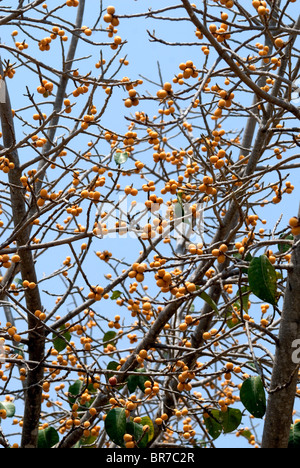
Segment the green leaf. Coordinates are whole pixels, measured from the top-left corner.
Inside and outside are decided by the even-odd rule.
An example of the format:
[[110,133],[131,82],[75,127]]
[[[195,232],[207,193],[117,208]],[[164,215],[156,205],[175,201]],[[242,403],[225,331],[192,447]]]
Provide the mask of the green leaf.
[[135,371],[139,373],[138,386],[140,390],[144,393],[145,391],[145,382],[149,380],[147,376],[143,375],[145,373],[145,369],[144,368],[138,369]]
[[22,356],[22,358],[25,358],[24,349],[24,345],[19,343],[16,347],[15,345],[15,354],[19,356]]
[[174,211],[175,217],[176,219],[180,219],[184,217],[184,210],[182,204],[181,204],[177,202],[174,207]]
[[[108,364],[107,369],[108,370],[116,371],[119,366],[119,363],[115,361],[112,361]],[[107,374],[107,380],[110,380],[108,379],[116,374],[113,372],[109,374]]]
[[240,410],[232,408],[228,408],[227,412],[223,412],[215,409],[210,411],[209,414],[211,415],[210,418],[205,419],[206,428],[211,437],[215,440],[220,436],[222,432],[225,434],[231,433],[237,429],[241,423],[242,419],[242,414]]
[[103,338],[104,348],[106,347],[106,343],[110,342],[114,345],[115,343],[113,341],[114,339],[117,335],[117,333],[113,331],[109,331],[106,333],[105,334]]
[[214,440],[218,439],[222,433],[223,429],[221,424],[219,420],[219,416],[220,412],[219,410],[212,410],[209,412],[210,416],[209,418],[205,418],[205,423],[206,429],[208,433],[212,438]]
[[175,218],[178,219],[179,219],[184,218],[183,223],[188,224],[190,224],[190,220],[187,218],[185,218],[185,213],[183,199],[183,192],[178,192],[177,195],[177,202],[174,207]]
[[127,380],[127,386],[130,393],[134,393],[137,387],[138,387],[138,383],[139,377],[138,375],[130,375]]
[[80,440],[80,446],[92,446],[94,444],[98,437],[96,436],[91,436],[87,437],[82,437]]
[[263,301],[271,304],[276,306],[277,280],[276,271],[275,269],[269,260],[265,255],[261,256],[253,259],[250,264],[248,275],[250,288],[254,295]]
[[[108,382],[110,378],[115,376],[115,371],[119,369],[117,368],[121,365],[118,363],[120,362],[112,361],[108,364],[107,369],[108,370],[114,371],[113,372],[107,374],[106,377],[107,382]],[[125,384],[123,385],[118,385],[118,389],[120,390],[124,388]]]
[[[283,254],[287,252],[291,249],[291,245],[289,244],[278,244],[278,249],[281,254]],[[284,234],[280,236],[280,239],[294,240],[294,236],[292,234],[284,235]]]
[[148,442],[148,433],[144,433],[143,429],[143,425],[135,423],[132,421],[126,423],[126,433],[130,434],[133,436],[135,441],[138,442],[138,447],[140,448],[144,448],[147,446]]
[[[81,380],[77,380],[71,385],[70,386],[68,390],[68,400],[71,407],[74,403],[76,403],[78,397],[82,394],[83,388],[83,383]],[[85,409],[90,407],[93,403],[95,399],[95,398],[96,397],[92,398],[87,402],[83,405],[80,406],[81,411],[85,410]],[[96,394],[97,392],[92,383],[87,386],[87,388],[90,394]]]
[[182,196],[183,198],[183,191],[182,193],[181,191],[177,193],[177,200],[179,204],[183,207],[183,201]]
[[242,403],[249,412],[256,418],[263,418],[265,414],[266,410],[266,399],[265,390],[263,386],[262,380],[260,376],[253,376],[244,381],[240,391],[240,398]]
[[[69,331],[64,332],[66,333],[60,333],[60,335],[58,337],[57,334],[53,333],[53,343],[55,350],[59,352],[59,353],[66,349],[66,348],[68,344],[71,339],[71,335]],[[63,325],[60,329],[60,331],[62,331],[66,329],[65,325]]]
[[219,418],[220,418],[223,429],[224,434],[230,433],[234,431],[238,428],[241,423],[242,419],[242,414],[240,410],[232,408],[228,408],[227,412],[223,413],[224,412],[220,412]]
[[111,300],[116,300],[121,297],[122,293],[123,292],[118,291],[114,291],[111,297]]
[[153,438],[155,433],[154,428],[153,422],[152,421],[149,416],[145,416],[141,418],[141,425],[143,426],[148,425],[150,429],[149,430],[147,434],[148,434],[148,444]]
[[108,435],[113,442],[120,447],[124,447],[124,442],[123,438],[126,432],[126,416],[125,409],[121,408],[113,408],[107,415],[105,421],[105,429]]
[[202,298],[218,315],[219,313],[219,312],[218,308],[216,304],[210,297],[207,293],[203,292],[202,294],[201,292],[200,298]]
[[14,283],[21,287],[23,286],[23,280],[19,278],[15,278],[14,281]]
[[136,369],[137,375],[132,375],[127,379],[127,383],[128,389],[131,393],[135,392],[136,388],[139,387],[144,394],[145,390],[145,383],[148,379],[149,378],[143,375],[144,369]]
[[117,165],[122,165],[122,164],[126,163],[129,157],[129,153],[127,152],[116,152],[114,156],[114,159]]
[[82,382],[83,381],[77,380],[69,387],[68,392],[68,400],[71,406],[75,403],[77,398],[81,393],[82,385],[83,385]]
[[291,426],[290,431],[289,439],[288,444],[288,448],[291,449],[299,449],[300,447],[300,422],[297,423]]
[[51,448],[59,442],[59,436],[57,431],[52,427],[48,427],[48,428],[40,430],[38,434],[38,448],[42,448],[47,449]]
[[141,375],[139,376],[138,385],[139,389],[144,393],[145,393],[145,382],[149,379],[145,376]]
[[240,430],[240,435],[247,439],[249,441],[252,435],[251,431],[247,429],[247,431],[245,428],[244,430]]
[[2,402],[0,402],[0,410],[5,410],[6,412],[6,417],[13,417],[15,414],[15,405],[13,403],[6,401]]

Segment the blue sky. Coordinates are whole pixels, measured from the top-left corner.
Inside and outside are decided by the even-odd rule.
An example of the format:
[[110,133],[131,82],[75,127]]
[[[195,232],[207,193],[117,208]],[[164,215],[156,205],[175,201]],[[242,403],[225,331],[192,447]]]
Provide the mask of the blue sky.
[[[163,81],[171,81],[174,75],[179,72],[178,67],[180,62],[191,59],[199,68],[204,61],[199,48],[186,46],[180,47],[168,47],[164,45],[149,42],[148,28],[151,33],[155,30],[157,37],[173,42],[180,41],[188,42],[196,40],[193,27],[188,21],[182,22],[155,21],[151,19],[139,18],[122,19],[118,28],[118,34],[129,43],[124,46],[121,56],[128,54],[129,66],[123,69],[123,73],[133,79],[137,79],[144,76],[155,82],[160,82],[157,63],[159,62]],[[284,201],[279,205],[269,205],[262,217],[268,219],[268,228],[272,229],[282,215],[281,226],[283,230],[287,225],[289,219],[297,214],[300,197],[299,176],[299,168],[296,173],[292,173],[289,180],[296,186],[293,195],[285,196]],[[95,242],[94,250],[111,250],[117,258],[126,256],[129,263],[135,260],[137,249],[137,240],[123,238],[99,240]],[[170,4],[170,2],[153,0],[151,2],[143,0],[115,0],[113,3],[116,8],[117,14],[133,15],[147,10],[151,4],[152,9],[161,8]],[[104,117],[102,124],[108,127],[118,128],[120,133],[126,131],[129,122],[123,117],[131,113],[120,106],[119,92],[116,96],[112,99],[108,113]],[[8,82],[13,107],[20,108],[23,104],[20,89],[14,89],[15,83],[22,86],[25,94],[25,80],[19,78],[17,82],[13,80]],[[57,267],[57,257],[65,255],[65,248],[61,247],[53,259],[49,254],[47,263],[38,264],[39,278],[53,271],[53,266]],[[247,442],[242,438],[238,439],[234,436],[227,436],[216,443],[216,447],[248,447]],[[98,13],[99,3],[94,0],[90,0],[84,21],[87,26],[92,26]],[[95,263],[94,258],[89,260],[87,267],[101,281],[107,272],[102,263]],[[152,93],[158,90],[144,79],[144,84],[139,88],[141,93],[146,93],[148,89]],[[5,28],[1,40],[11,45],[10,28]],[[44,294],[46,308],[52,309],[54,299]],[[60,56],[39,54],[40,59],[54,61]],[[103,55],[107,62],[112,55],[111,49],[103,49]],[[240,120],[232,119],[232,128],[240,128]],[[120,310],[110,302],[112,316]],[[63,283],[54,285],[57,291],[63,291]],[[107,40],[106,35],[97,35],[97,39]],[[77,9],[70,9],[70,15],[75,15]],[[243,1],[241,3],[247,6],[248,2]],[[104,2],[105,7],[111,2]],[[20,136],[23,128],[19,127]],[[183,17],[188,15],[179,12]],[[24,151],[22,157],[27,157]],[[95,63],[94,56],[91,63]],[[149,112],[153,112],[150,105]],[[103,147],[103,152],[108,150]],[[248,425],[246,419],[244,425]],[[231,124],[227,123],[228,129]],[[73,307],[67,303],[66,306]]]

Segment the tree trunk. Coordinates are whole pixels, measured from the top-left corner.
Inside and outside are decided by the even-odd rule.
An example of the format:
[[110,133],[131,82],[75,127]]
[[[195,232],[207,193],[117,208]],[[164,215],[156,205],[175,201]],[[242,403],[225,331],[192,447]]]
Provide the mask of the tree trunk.
[[[22,436],[22,448],[36,448],[37,444],[42,397],[42,384],[44,373],[44,369],[41,364],[40,366],[29,367],[26,384],[25,405]],[[30,361],[37,362],[42,362],[45,343],[43,325],[35,318],[34,311],[42,309],[41,301],[38,287],[31,289],[26,289],[25,294],[26,306],[28,313],[28,357]],[[11,203],[15,228],[20,227],[26,218],[26,207],[23,194],[23,189],[20,179],[22,173],[20,167],[19,157],[17,151],[11,152],[8,151],[8,159],[15,164],[15,168],[9,172],[9,179]],[[5,97],[5,101],[0,103],[0,118],[2,127],[4,148],[9,148],[13,146],[16,139],[11,105],[8,92],[6,89]],[[22,279],[37,284],[37,280],[34,262],[31,251],[23,249],[19,252],[21,258],[20,267]],[[29,237],[29,228],[20,231],[17,240],[17,247],[21,247],[27,244]],[[3,72],[2,65],[0,65],[0,72],[3,77]]]
[[300,239],[298,237],[293,249],[292,260],[292,268],[289,272],[281,320],[279,335],[279,344],[277,347],[268,401],[262,444],[263,448],[287,448],[294,404],[298,375],[298,371],[300,360],[297,358],[296,345],[299,349],[300,343],[294,340],[300,340]]

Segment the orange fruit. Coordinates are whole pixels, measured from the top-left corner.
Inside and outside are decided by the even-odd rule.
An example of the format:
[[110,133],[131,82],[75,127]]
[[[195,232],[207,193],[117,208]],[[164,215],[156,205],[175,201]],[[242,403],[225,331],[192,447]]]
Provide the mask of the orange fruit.
[[289,224],[292,228],[298,227],[300,223],[297,217],[294,217],[290,219]]

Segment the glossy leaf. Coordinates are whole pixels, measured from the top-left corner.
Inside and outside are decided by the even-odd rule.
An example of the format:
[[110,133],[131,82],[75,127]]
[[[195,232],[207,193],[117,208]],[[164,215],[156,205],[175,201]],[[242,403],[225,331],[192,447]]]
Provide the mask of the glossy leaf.
[[206,429],[208,433],[212,438],[214,440],[218,439],[222,433],[223,429],[220,421],[219,418],[220,411],[218,410],[211,410],[209,414],[211,416],[205,419],[205,423]]
[[68,394],[68,398],[70,405],[73,405],[75,403],[78,396],[81,392],[82,386],[82,381],[78,380],[75,382],[69,387]]
[[111,297],[111,300],[116,300],[120,298],[122,294],[122,292],[120,291],[114,291]]
[[5,402],[0,402],[0,410],[5,410],[6,412],[6,417],[13,417],[15,414],[15,405],[12,403],[8,401],[3,401]]
[[145,416],[141,418],[141,425],[143,426],[147,425],[149,426],[149,430],[147,434],[148,434],[148,442],[149,442],[153,439],[155,431],[154,430],[154,426],[152,421],[149,416]]
[[88,447],[86,446],[93,446],[98,438],[99,437],[90,435],[89,437],[82,437],[79,442],[80,442],[80,447],[82,446],[86,448]]
[[241,436],[245,438],[246,438],[249,442],[252,435],[251,431],[247,429],[248,430],[244,429],[246,430],[241,430],[240,433]]
[[224,412],[220,412],[219,419],[221,420],[222,428],[223,426],[223,431],[225,434],[230,433],[234,431],[238,428],[241,423],[242,419],[242,414],[240,410],[238,409],[232,408],[228,408],[227,412],[223,413]]
[[143,374],[144,370],[142,369],[137,369],[137,374],[135,375],[130,375],[127,380],[127,384],[129,392],[131,393],[135,392],[135,391],[137,387],[143,392],[145,391],[145,382],[149,379],[144,375]]
[[[120,365],[119,362],[113,361],[112,361],[108,364],[107,369],[107,370],[111,370],[112,372],[107,374],[106,377],[107,382],[108,382],[110,378],[115,376],[115,371],[117,371]],[[118,389],[121,390],[123,387],[124,389],[125,384],[123,385],[118,385]]]
[[253,259],[250,264],[248,275],[250,288],[254,295],[263,301],[274,305],[276,304],[277,282],[276,270],[275,269],[269,260],[265,255],[261,256]]
[[126,163],[129,157],[129,153],[127,152],[116,152],[114,156],[114,159],[117,165],[122,165],[122,164]]
[[[282,243],[278,244],[278,249],[281,254],[283,254],[287,252],[291,249],[291,245],[287,243],[288,244],[280,244]],[[289,235],[282,235],[281,234],[280,239],[294,240],[294,236],[291,234],[287,234]]]
[[175,218],[178,219],[179,219],[183,218],[185,214],[184,211],[182,204],[181,204],[178,202],[177,202],[174,207]]
[[59,353],[66,349],[66,348],[68,344],[71,339],[71,335],[69,331],[67,331],[64,333],[61,332],[67,328],[65,326],[64,324],[60,329],[61,333],[60,334],[58,337],[56,334],[53,334],[53,343],[55,350],[59,352]]
[[265,414],[266,410],[266,399],[265,390],[260,376],[251,377],[244,381],[240,391],[240,398],[242,403],[249,412],[256,418],[263,418]]
[[47,428],[40,430],[38,434],[38,448],[47,449],[51,448],[59,442],[59,436],[57,431],[52,427],[47,427]]
[[205,419],[206,428],[208,432],[215,441],[222,433],[226,434],[230,433],[234,431],[238,428],[241,423],[242,419],[242,414],[240,410],[232,408],[228,408],[227,412],[223,412],[219,410],[211,410],[209,414],[211,414],[209,418]]
[[126,423],[126,433],[131,434],[134,438],[134,440],[138,443],[138,447],[140,448],[144,448],[147,446],[148,442],[148,433],[144,433],[143,426],[132,421]]
[[200,297],[218,314],[219,312],[218,308],[216,304],[207,293],[203,292],[204,293],[201,293]]
[[290,433],[289,437],[288,448],[295,449],[300,449],[300,424],[299,422],[291,426]]
[[21,287],[23,286],[23,280],[20,278],[15,278],[14,281],[14,283]]
[[121,408],[113,408],[107,415],[105,421],[105,429],[110,439],[117,445],[122,447],[124,446],[124,442],[123,438],[126,432],[126,416],[125,409]]
[[[118,368],[120,364],[119,363],[115,361],[112,361],[108,364],[107,369],[108,370],[116,371]],[[116,374],[113,372],[109,374],[107,374],[107,380],[110,380],[108,379]]]
[[138,382],[139,376],[137,375],[130,375],[127,380],[127,386],[130,393],[136,392],[135,391],[138,386]]
[[114,339],[117,335],[117,333],[113,331],[109,331],[106,333],[105,334],[103,338],[104,347],[106,347],[106,343],[111,342],[111,344],[113,344],[115,343],[111,340],[115,340]]

